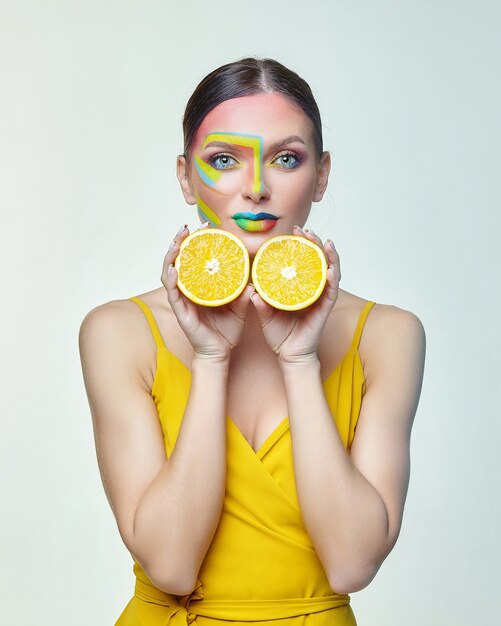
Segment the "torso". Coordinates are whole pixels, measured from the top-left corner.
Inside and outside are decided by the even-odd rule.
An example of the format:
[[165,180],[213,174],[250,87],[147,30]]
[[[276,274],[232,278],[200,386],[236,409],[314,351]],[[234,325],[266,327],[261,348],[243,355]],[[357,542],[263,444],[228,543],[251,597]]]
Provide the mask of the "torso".
[[[242,434],[256,451],[270,435],[285,418],[288,412],[282,376],[275,354],[267,346],[262,337],[246,336],[245,331],[241,341],[232,351],[228,385],[227,412]],[[325,326],[319,344],[318,355],[321,366],[321,377],[323,381],[338,366],[350,347],[360,313],[368,301],[339,288],[338,298]],[[137,296],[150,307],[156,320],[165,344],[187,367],[191,366],[192,348],[170,307],[164,286]],[[143,379],[151,391],[156,369],[156,349],[149,327],[142,318],[143,314],[135,304],[129,301],[123,301],[137,318],[139,340],[144,347],[144,357],[139,365]],[[364,340],[370,332],[369,315],[359,346],[359,351],[363,367],[366,356],[364,349]],[[249,380],[252,380],[252,387],[256,392],[249,403]],[[374,310],[385,305],[375,304]]]

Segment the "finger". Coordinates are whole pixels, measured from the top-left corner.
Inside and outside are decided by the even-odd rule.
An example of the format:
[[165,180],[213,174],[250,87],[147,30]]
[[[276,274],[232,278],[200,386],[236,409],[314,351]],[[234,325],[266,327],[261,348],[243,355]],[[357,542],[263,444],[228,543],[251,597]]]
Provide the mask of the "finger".
[[319,300],[317,300],[318,305],[318,309],[326,318],[333,307],[338,297],[338,281],[336,276],[335,267],[330,264],[327,271],[327,279],[324,290]]
[[189,234],[189,229],[187,224],[182,225],[174,237],[173,240],[175,243],[180,244]]
[[326,300],[334,302],[337,298],[338,294],[338,290],[339,280],[335,265],[329,265],[327,273],[327,277],[325,294]]
[[182,293],[179,290],[177,286],[178,274],[176,269],[172,263],[167,268],[165,279],[162,281],[166,289],[169,302],[173,311],[178,319],[183,319],[183,316],[186,316],[189,311]]
[[328,262],[329,265],[334,265],[336,261],[337,261],[336,256],[337,251],[336,250],[333,242],[331,239],[327,239],[324,248]]
[[173,264],[179,252],[181,242],[189,235],[189,230],[186,224],[180,228],[170,243],[166,254],[164,258],[164,261],[162,273],[162,281],[165,285],[164,276],[166,277],[168,268],[170,264]]
[[326,253],[323,243],[321,239],[312,229],[308,228],[303,229],[295,225],[296,233],[303,236],[317,245]]
[[315,243],[320,247],[323,249],[323,243],[319,236],[310,228],[306,228],[305,227],[304,232],[307,238]]
[[173,264],[179,252],[180,247],[177,241],[174,238],[170,243],[166,254],[164,258],[164,265],[162,274],[167,274],[167,271],[170,264]]
[[245,313],[250,301],[250,297],[254,290],[254,286],[252,284],[248,284],[240,295],[228,305],[230,310],[236,315],[241,318],[245,318]]
[[257,291],[254,291],[250,297],[252,303],[256,310],[259,319],[263,327],[269,323],[275,317],[276,311],[274,307],[273,307],[263,300]]
[[338,276],[338,283],[341,279],[341,275],[340,262],[339,255],[331,239],[328,239],[324,247],[329,265],[333,265],[335,269],[337,278]]
[[206,228],[210,226],[210,222],[209,221],[205,221],[207,222],[202,223],[197,230],[200,230]]

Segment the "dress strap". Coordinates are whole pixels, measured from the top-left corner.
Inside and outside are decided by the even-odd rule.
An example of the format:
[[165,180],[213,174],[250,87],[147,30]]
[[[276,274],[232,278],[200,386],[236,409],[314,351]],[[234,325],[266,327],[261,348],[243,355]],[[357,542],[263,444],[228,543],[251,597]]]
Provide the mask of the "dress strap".
[[142,310],[146,317],[153,335],[157,348],[158,349],[165,346],[163,339],[155,319],[148,305],[144,301],[134,295],[133,297],[128,298],[137,304]]
[[365,323],[368,314],[372,308],[376,303],[373,301],[368,301],[361,311],[353,339],[352,346],[358,348],[361,337]]

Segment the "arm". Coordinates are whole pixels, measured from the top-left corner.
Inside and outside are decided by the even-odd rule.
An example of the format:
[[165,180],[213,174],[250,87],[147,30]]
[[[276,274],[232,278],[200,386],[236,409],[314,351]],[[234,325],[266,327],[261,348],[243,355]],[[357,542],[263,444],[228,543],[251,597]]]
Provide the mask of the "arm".
[[195,357],[192,366],[192,386],[176,445],[170,459],[166,458],[161,427],[154,401],[138,367],[142,357],[136,323],[131,324],[131,314],[119,303],[111,302],[94,309],[85,317],[80,328],[79,343],[84,381],[92,415],[97,457],[104,488],[125,545],[155,585],[168,593],[184,595],[192,591],[196,583],[196,577],[219,522],[225,489],[226,463],[226,390],[228,363]]
[[367,586],[396,542],[400,530],[410,471],[409,452],[411,430],[421,391],[425,352],[425,334],[421,322],[414,314],[395,307],[386,307],[379,315],[370,315],[366,324],[372,328],[363,335],[366,357],[364,368],[366,387],[355,435],[349,456],[343,445],[323,392],[318,360],[308,364],[282,366],[286,389],[298,496],[305,524],[334,590],[340,593],[351,593]]

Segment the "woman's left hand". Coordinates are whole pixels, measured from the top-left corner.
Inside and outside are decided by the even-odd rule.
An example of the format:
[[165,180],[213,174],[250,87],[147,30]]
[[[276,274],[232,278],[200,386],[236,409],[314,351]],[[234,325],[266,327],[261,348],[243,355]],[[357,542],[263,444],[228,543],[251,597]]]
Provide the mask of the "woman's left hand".
[[283,364],[307,362],[317,358],[317,349],[322,330],[337,299],[339,283],[341,277],[339,256],[329,239],[324,246],[320,238],[310,230],[302,231],[295,226],[293,234],[306,237],[324,250],[328,266],[326,286],[319,299],[307,308],[297,311],[286,311],[277,309],[266,303],[255,291],[251,296],[251,300],[257,312],[265,339]]

